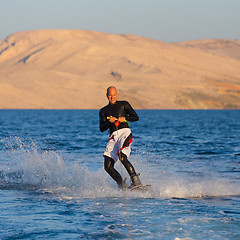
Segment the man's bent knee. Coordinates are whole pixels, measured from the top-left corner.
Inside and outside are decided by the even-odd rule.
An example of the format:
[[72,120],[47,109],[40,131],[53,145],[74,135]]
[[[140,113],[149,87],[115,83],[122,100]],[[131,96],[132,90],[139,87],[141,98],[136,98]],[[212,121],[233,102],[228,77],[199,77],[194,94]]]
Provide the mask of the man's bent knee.
[[114,160],[113,159],[109,157],[104,155],[104,159],[105,159],[104,163],[104,167],[105,171],[109,172],[110,171],[113,169],[114,164]]
[[135,170],[133,166],[129,161],[127,157],[128,156],[123,153],[121,152],[120,151],[119,156],[120,160],[126,169],[130,176],[136,175],[136,174]]
[[123,164],[127,162],[128,160],[127,155],[125,155],[124,152],[123,154],[121,150],[119,153],[119,158],[120,160]]

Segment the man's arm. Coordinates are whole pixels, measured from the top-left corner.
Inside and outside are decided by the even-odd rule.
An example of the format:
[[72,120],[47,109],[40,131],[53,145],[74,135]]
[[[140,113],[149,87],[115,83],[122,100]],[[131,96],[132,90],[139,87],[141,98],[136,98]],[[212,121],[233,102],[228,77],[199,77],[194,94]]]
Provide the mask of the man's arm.
[[107,130],[110,126],[112,124],[108,121],[107,117],[102,110],[102,108],[99,113],[99,127],[101,132],[103,132]]
[[126,120],[131,122],[138,121],[139,119],[139,117],[135,111],[127,101],[126,101],[124,105],[125,110],[127,115],[126,116]]

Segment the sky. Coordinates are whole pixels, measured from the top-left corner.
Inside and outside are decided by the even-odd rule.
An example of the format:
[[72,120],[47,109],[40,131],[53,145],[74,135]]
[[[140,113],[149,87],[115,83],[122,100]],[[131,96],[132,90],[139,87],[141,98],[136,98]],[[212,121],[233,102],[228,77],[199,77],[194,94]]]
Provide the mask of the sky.
[[0,39],[4,39],[9,35],[13,33],[27,30],[50,29],[78,29],[89,30],[117,34],[133,34],[167,42],[176,42],[192,40],[215,38],[221,38],[240,39],[240,0],[0,0]]

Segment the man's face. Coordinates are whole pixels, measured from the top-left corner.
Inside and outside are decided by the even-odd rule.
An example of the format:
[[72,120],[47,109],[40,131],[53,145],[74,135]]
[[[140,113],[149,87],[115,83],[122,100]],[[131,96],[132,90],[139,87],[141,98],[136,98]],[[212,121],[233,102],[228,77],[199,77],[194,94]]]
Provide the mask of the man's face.
[[109,93],[108,91],[107,97],[110,103],[110,104],[114,104],[116,102],[117,98],[117,92],[115,88],[110,88]]

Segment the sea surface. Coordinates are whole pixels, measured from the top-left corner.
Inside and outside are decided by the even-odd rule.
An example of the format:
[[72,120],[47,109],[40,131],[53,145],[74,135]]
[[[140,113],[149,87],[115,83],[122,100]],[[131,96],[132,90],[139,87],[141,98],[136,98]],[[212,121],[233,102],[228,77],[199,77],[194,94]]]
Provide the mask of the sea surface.
[[[138,110],[140,121],[130,124],[134,136],[130,158],[144,184],[153,185],[147,192],[120,191],[114,182],[104,170],[102,157],[108,138],[108,133],[99,131],[98,110],[0,110],[0,239],[144,239],[161,240],[220,239],[240,239],[240,110]],[[123,166],[118,162],[115,167],[126,177],[129,185],[129,178]]]

